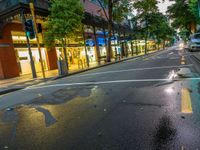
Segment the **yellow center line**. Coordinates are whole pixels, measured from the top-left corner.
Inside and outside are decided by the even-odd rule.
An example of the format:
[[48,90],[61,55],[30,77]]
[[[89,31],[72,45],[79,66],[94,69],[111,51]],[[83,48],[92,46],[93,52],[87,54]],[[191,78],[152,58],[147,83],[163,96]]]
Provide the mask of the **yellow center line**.
[[186,64],[185,61],[181,61],[181,65],[185,65]]
[[183,56],[181,56],[181,64],[184,65],[186,64],[185,57]]
[[187,114],[192,113],[193,113],[191,101],[190,93],[189,89],[185,88],[184,87],[181,91],[181,95],[182,93],[181,98],[181,112],[184,113],[189,113]]
[[181,58],[181,61],[185,61],[185,57],[183,55]]

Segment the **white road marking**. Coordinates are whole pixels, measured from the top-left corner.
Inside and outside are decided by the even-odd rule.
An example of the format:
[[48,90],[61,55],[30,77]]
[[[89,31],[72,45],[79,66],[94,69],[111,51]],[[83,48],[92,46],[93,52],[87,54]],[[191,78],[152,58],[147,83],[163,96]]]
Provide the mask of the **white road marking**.
[[190,78],[178,79],[172,80],[174,79],[169,79],[165,78],[167,79],[141,79],[125,80],[120,80],[102,81],[86,82],[69,83],[55,84],[51,85],[41,86],[28,87],[22,90],[40,89],[45,88],[61,87],[68,86],[73,86],[88,85],[94,85],[107,84],[122,83],[140,82],[153,82],[168,81],[179,81],[194,80],[200,80],[200,78]]
[[187,65],[183,65],[169,66],[154,67],[144,68],[139,68],[129,69],[123,70],[109,71],[94,73],[80,75],[77,77],[88,76],[97,75],[104,74],[115,73],[119,73],[123,72],[121,73],[125,72],[138,71],[152,70],[155,69],[166,69],[175,68],[188,67],[193,66],[193,64],[189,64]]
[[155,82],[164,81],[168,81],[171,79],[138,79],[134,80],[121,80],[105,81],[89,82],[85,82],[71,83],[55,84],[51,85],[43,86],[28,87],[22,90],[37,89],[45,88],[54,87],[68,86],[87,85],[92,85],[103,84],[118,83],[123,83],[138,82]]

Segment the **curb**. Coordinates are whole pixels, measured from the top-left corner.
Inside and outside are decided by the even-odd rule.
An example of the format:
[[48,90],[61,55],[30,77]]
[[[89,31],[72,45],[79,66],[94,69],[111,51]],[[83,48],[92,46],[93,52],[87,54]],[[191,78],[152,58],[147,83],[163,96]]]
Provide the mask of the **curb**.
[[[70,76],[78,74],[92,70],[100,68],[111,65],[119,63],[133,59],[138,58],[143,58],[150,57],[155,54],[163,51],[166,50],[165,48],[164,50],[162,49],[160,50],[158,50],[154,52],[142,55],[137,56],[133,56],[116,61],[112,62],[111,62],[104,64],[89,68],[74,72],[72,73],[68,73],[70,74],[54,77],[46,78],[45,81],[42,81],[38,83],[30,85],[31,86],[39,84],[44,82],[58,80],[56,79],[66,78]],[[27,87],[30,87],[28,86],[24,86],[17,88],[15,87],[1,91],[0,90],[0,95],[8,94],[9,93],[23,89]]]
[[70,73],[66,75],[58,76],[53,78],[52,80],[55,80],[67,77],[81,73],[96,69],[111,65],[126,61],[131,59],[140,58],[140,57],[142,58],[146,57],[150,57],[156,53],[164,51],[163,48],[162,50],[158,50],[156,51],[145,55],[133,56],[123,59],[117,61],[111,62],[104,64],[89,68],[78,71],[71,73]]

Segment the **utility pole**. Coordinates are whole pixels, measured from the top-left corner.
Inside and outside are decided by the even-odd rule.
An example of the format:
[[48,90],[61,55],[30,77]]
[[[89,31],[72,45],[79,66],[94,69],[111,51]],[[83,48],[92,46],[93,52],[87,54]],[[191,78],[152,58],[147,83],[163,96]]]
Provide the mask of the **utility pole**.
[[40,60],[42,72],[43,77],[45,80],[45,74],[43,62],[41,51],[39,40],[38,35],[38,33],[36,21],[34,9],[34,5],[31,1],[29,4],[32,16],[34,25],[34,27],[36,38],[38,48]]
[[[32,72],[32,76],[33,78],[37,78],[36,70],[35,67],[33,58],[31,48],[29,39],[27,35],[26,30],[25,32],[26,38],[28,49],[30,59],[30,63]],[[25,25],[26,19],[24,15],[24,11],[22,8],[21,13],[21,18],[24,29],[25,31]]]

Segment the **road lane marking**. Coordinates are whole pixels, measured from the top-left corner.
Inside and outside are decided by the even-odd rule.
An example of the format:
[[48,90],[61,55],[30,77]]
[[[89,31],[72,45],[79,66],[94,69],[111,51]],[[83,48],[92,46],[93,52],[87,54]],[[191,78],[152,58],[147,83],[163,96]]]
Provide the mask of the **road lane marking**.
[[189,89],[185,88],[184,87],[181,91],[181,111],[182,113],[186,113],[189,114],[193,112],[192,107],[190,93]]
[[169,79],[138,79],[134,80],[121,80],[105,81],[89,82],[83,82],[71,83],[67,83],[57,84],[42,86],[36,86],[28,87],[24,89],[21,90],[38,89],[53,87],[71,86],[84,85],[94,85],[103,84],[118,83],[123,83],[138,82],[152,82],[167,81],[172,81]]
[[185,65],[186,64],[185,61],[181,61],[181,65]]
[[[95,85],[108,84],[123,83],[140,82],[166,82],[179,81],[183,81],[183,79],[178,79],[180,80],[176,79],[177,80],[169,79],[135,79],[131,80],[120,80],[102,81],[86,82],[82,82],[68,83],[56,84],[41,86],[39,86],[35,85],[37,86],[28,87],[24,89],[21,90],[25,90],[38,89],[46,88],[59,87],[69,86],[73,86],[90,85]],[[184,81],[189,80],[200,80],[200,78],[185,78]]]
[[138,68],[130,69],[122,70],[108,71],[95,73],[85,74],[76,76],[76,77],[87,76],[98,75],[102,74],[117,73],[125,72],[138,71],[152,70],[157,69],[166,69],[175,68],[188,67],[193,66],[193,64],[190,64],[186,65],[181,65],[167,66],[156,67],[142,68]]
[[181,65],[185,65],[186,64],[185,57],[183,56],[181,56]]
[[183,55],[181,58],[181,61],[185,61],[185,57]]

